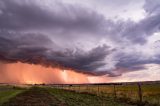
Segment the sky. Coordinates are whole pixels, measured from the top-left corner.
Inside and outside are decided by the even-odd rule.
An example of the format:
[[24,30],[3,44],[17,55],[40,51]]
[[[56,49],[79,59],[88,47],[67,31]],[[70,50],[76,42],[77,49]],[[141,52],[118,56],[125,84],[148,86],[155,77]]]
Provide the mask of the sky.
[[[0,0],[0,77],[1,75],[0,82],[9,82],[18,77],[18,80],[22,80],[20,73],[25,75],[28,79],[32,79],[36,78],[36,81],[40,77],[48,83],[60,83],[64,81],[58,81],[64,79],[73,84],[75,79],[78,83],[87,82],[88,83],[101,82],[141,81],[160,80],[160,0]],[[44,70],[48,70],[48,68],[52,70],[59,70],[60,72],[56,72],[51,73],[47,71],[41,71]],[[29,75],[25,69],[32,70]],[[56,75],[61,75],[61,78],[55,78]],[[43,79],[41,73],[45,74]],[[82,76],[85,80],[81,82]],[[66,72],[67,73],[67,80],[66,78]],[[23,67],[23,70],[19,67]],[[54,79],[60,79],[57,81]],[[53,80],[51,75],[53,75]],[[27,66],[32,65],[34,66]],[[26,76],[33,76],[29,77]]]

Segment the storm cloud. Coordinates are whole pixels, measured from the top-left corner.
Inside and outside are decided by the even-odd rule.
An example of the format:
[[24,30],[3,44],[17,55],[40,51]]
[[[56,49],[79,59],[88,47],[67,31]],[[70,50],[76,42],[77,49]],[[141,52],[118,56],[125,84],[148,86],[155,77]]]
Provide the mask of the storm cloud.
[[76,6],[71,5],[67,5],[63,3],[55,1],[53,1],[54,5],[50,5],[54,7],[49,7],[49,5],[42,5],[43,1],[41,4],[40,0],[30,1],[32,0],[27,0],[23,1],[19,0],[2,0],[0,3],[0,12],[1,10],[0,19],[0,28],[3,29],[18,30],[16,31],[27,30],[51,30],[56,32],[58,29],[60,33],[61,32],[65,33],[66,30],[68,34],[70,31],[81,32],[94,32],[100,31],[104,22],[104,17],[96,12],[91,10],[87,10],[84,8]]
[[[73,69],[78,72],[83,73],[94,75],[103,75],[107,74],[110,76],[118,76],[126,72],[133,71],[138,71],[146,68],[144,64],[160,64],[160,52],[155,51],[154,44],[149,44],[150,37],[152,37],[155,33],[159,33],[160,27],[160,14],[158,10],[159,2],[155,3],[150,4],[151,0],[146,0],[143,7],[142,7],[145,12],[146,16],[142,19],[137,22],[135,22],[129,19],[125,21],[122,19],[115,20],[111,18],[106,18],[105,13],[105,15],[91,8],[76,4],[72,4],[61,1],[57,1],[55,0],[51,1],[29,0],[1,0],[0,3],[0,60],[4,62],[22,62],[32,64],[40,64],[45,66],[69,68]],[[145,54],[146,47],[149,53]],[[121,6],[121,3],[116,4]]]
[[[61,48],[57,46],[54,42],[49,39],[44,35],[39,34],[27,33],[10,33],[4,31],[0,33],[1,34],[0,39],[0,57],[1,61],[6,62],[22,62],[32,64],[39,64],[49,67],[47,66],[66,68],[71,68],[83,73],[90,74],[94,74],[94,70],[98,69],[100,67],[105,65],[104,58],[112,51],[108,46],[104,45],[96,47],[86,52],[79,49],[73,51],[69,49],[61,50]],[[101,70],[99,73],[103,71],[105,70]]]

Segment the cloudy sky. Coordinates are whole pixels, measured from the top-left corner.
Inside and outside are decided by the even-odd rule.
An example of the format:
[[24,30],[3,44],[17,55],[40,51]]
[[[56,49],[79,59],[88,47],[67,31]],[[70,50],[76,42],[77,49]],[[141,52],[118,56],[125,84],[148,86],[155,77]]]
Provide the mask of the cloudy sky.
[[10,63],[23,62],[23,63],[43,65],[45,67],[51,66],[52,67],[60,67],[63,69],[71,69],[79,73],[97,76],[110,77],[118,81],[151,80],[160,80],[160,4],[160,0],[0,0],[0,62]]

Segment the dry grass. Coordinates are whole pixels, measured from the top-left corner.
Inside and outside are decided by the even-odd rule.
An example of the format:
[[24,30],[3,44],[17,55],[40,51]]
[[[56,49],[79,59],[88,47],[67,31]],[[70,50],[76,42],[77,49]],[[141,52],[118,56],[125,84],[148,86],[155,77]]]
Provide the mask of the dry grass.
[[[115,97],[115,95],[118,100],[121,100],[131,104],[137,104],[139,103],[138,86],[135,84],[131,84],[133,85],[116,85],[115,87],[115,91],[113,85],[90,85],[72,86],[63,87],[63,89],[72,90],[76,91],[77,92],[87,92],[92,94],[96,94],[100,96],[111,97]],[[143,103],[147,105],[159,106],[160,104],[160,84],[153,84],[147,85],[149,84],[145,84],[141,86],[142,90],[143,99]]]

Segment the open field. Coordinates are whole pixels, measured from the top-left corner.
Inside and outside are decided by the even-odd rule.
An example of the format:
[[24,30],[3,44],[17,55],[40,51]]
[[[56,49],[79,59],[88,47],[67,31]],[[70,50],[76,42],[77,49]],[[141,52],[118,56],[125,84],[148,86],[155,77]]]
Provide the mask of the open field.
[[1,86],[3,85],[0,85],[0,105],[1,105],[5,102],[6,102],[11,98],[12,98],[26,90],[26,88],[22,88],[13,86],[5,85]]
[[115,98],[117,100],[124,101],[130,104],[138,104],[145,105],[156,106],[160,106],[160,85],[159,83],[155,84],[141,84],[139,90],[139,86],[135,83],[133,84],[120,84],[102,85],[78,85],[64,86],[60,88],[64,89],[79,92],[87,92],[91,94],[95,94],[99,96]]
[[62,101],[69,106],[134,106],[129,104],[128,104],[124,102],[113,101],[115,100],[113,98],[101,97],[98,96],[93,94],[85,93],[81,93],[70,91],[68,91],[60,89],[47,88],[51,94],[52,94],[56,97],[60,99]]
[[7,102],[6,102],[1,106],[65,106],[65,104],[64,104],[56,98],[49,93],[46,89],[39,87],[31,87],[30,89],[26,90],[26,91],[19,94],[13,98],[12,98]]
[[[139,92],[139,86],[135,83],[133,84],[114,84],[106,85],[104,84],[100,85],[96,84],[91,85],[87,84],[77,85],[37,85],[18,87],[13,86],[5,85],[0,86],[0,105],[5,106],[160,106],[160,85],[159,83],[147,84],[140,84],[141,92]],[[141,93],[142,97],[140,95]]]
[[70,91],[68,91],[60,89],[49,87],[37,87],[34,86],[29,89],[27,89],[24,91],[15,95],[10,98],[6,98],[9,100],[7,100],[0,105],[5,106],[134,106],[132,105],[121,102],[115,101],[114,100],[113,98],[108,98],[100,97],[96,95],[85,93],[78,93]]

